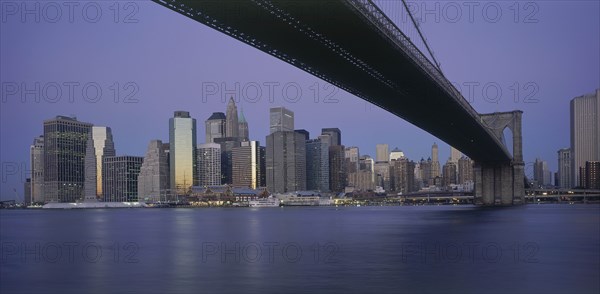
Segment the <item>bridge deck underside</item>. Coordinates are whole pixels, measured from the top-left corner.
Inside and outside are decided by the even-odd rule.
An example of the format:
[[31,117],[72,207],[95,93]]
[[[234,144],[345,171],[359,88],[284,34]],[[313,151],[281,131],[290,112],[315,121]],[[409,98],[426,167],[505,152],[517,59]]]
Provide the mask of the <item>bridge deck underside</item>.
[[[344,1],[204,1],[166,1],[166,3],[157,2],[259,49],[323,79],[400,117],[455,147],[476,161],[489,162],[510,160],[506,151],[469,110],[455,100],[434,80],[419,67],[413,60],[366,18]],[[381,126],[392,130],[394,126]],[[170,7],[169,2],[179,8]]]

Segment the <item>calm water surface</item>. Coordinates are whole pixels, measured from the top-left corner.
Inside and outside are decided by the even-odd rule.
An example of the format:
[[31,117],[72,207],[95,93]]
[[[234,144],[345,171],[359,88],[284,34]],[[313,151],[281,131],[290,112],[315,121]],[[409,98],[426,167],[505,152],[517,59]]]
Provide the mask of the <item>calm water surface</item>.
[[600,293],[600,205],[529,205],[514,208],[486,209],[467,206],[371,207],[340,207],[168,209],[27,210],[0,210],[0,293],[229,293]]

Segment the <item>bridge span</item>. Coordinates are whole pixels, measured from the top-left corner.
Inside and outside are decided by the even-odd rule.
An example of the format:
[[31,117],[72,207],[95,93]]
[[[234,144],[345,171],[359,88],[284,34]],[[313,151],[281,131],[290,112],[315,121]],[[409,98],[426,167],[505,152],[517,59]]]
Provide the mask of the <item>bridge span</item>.
[[[445,77],[438,65],[431,62],[379,7],[369,0],[307,0],[297,1],[275,0],[230,0],[226,1],[152,0],[157,3],[258,49],[305,71],[384,109],[426,131],[458,149],[475,161],[475,202],[481,205],[510,205],[524,203],[524,167],[522,151],[521,111],[487,114],[479,114]],[[507,127],[513,132],[512,154],[504,144],[503,132]]]

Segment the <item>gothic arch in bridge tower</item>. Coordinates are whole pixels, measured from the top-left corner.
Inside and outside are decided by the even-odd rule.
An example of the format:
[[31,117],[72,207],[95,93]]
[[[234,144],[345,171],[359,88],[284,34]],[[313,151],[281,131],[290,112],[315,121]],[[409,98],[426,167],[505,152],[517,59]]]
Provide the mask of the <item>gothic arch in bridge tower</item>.
[[483,123],[488,127],[490,132],[505,144],[505,129],[509,129],[512,134],[512,148],[506,145],[507,152],[512,149],[512,159],[508,162],[475,162],[474,168],[475,184],[474,194],[475,198],[475,203],[482,205],[507,205],[520,204],[524,202],[524,166],[522,150],[522,132],[521,128],[522,120],[522,111],[514,111],[510,112],[505,112],[486,114],[481,114],[480,117]]

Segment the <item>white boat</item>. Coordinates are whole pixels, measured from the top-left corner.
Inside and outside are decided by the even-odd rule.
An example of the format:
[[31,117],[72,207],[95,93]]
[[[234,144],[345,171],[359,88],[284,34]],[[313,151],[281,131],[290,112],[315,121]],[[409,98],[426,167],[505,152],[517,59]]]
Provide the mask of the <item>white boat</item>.
[[279,207],[280,203],[279,199],[273,197],[270,197],[266,198],[260,198],[256,200],[253,200],[249,201],[249,207]]

